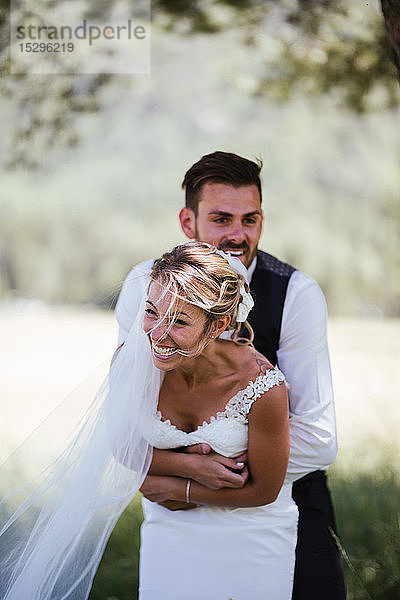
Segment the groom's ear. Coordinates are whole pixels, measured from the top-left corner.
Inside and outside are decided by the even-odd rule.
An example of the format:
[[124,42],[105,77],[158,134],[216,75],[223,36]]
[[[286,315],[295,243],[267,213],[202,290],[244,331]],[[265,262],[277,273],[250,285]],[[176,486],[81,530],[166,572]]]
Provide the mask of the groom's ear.
[[184,233],[189,239],[195,239],[196,223],[196,218],[193,210],[185,207],[180,210],[179,217],[181,227]]

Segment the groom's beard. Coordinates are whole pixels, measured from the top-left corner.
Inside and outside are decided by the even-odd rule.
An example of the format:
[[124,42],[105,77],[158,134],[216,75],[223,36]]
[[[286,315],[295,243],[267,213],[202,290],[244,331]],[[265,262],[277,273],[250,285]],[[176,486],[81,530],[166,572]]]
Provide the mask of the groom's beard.
[[195,222],[195,241],[199,242],[203,242],[210,243],[215,246],[220,250],[227,252],[230,250],[243,250],[247,257],[249,252],[249,247],[246,241],[244,241],[240,244],[236,244],[232,242],[228,239],[224,239],[217,244],[213,241],[209,240],[200,239],[200,237],[197,226],[197,219]]

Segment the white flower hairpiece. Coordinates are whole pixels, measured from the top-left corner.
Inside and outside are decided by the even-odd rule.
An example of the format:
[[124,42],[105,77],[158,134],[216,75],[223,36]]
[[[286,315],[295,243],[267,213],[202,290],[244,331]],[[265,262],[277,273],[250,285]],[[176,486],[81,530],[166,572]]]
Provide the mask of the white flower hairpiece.
[[[242,301],[238,304],[237,316],[236,321],[241,323],[246,321],[249,313],[254,305],[254,301],[251,295],[246,290],[244,285],[242,285],[239,290],[242,297]],[[220,255],[228,261],[230,265],[238,274],[242,275],[248,284],[248,273],[246,268],[240,260],[240,259],[234,256],[219,249],[216,249],[216,253]]]
[[240,289],[241,297],[242,295],[242,300],[238,306],[236,321],[241,323],[246,321],[249,313],[254,305],[254,301],[251,295],[245,289],[243,284]]
[[[215,248],[215,252],[224,258],[230,265],[233,270],[240,275],[242,275],[246,282],[248,283],[248,273],[246,268],[239,258],[230,254],[230,253],[224,251],[217,248]],[[214,246],[208,245],[212,248]]]

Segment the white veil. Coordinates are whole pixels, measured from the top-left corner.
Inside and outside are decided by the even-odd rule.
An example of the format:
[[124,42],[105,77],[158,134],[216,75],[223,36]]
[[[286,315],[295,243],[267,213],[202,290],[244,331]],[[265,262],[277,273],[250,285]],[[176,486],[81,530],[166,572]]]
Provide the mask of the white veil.
[[[117,520],[141,485],[151,462],[151,448],[144,437],[146,422],[156,409],[162,374],[153,364],[149,344],[141,326],[143,310],[142,306],[124,344],[117,354],[105,380],[88,409],[56,459],[48,464],[31,482],[0,501],[0,599],[9,600],[82,600],[88,597],[94,576],[108,539]],[[0,477],[19,467],[18,459],[29,453],[29,444],[25,444],[0,467]],[[41,428],[32,435],[40,438]]]
[[[140,487],[150,466],[152,450],[145,436],[148,423],[155,413],[163,374],[153,364],[149,342],[142,328],[142,320],[150,267],[138,271],[138,288],[142,293],[141,305],[124,345],[118,351],[106,378],[83,417],[77,421],[65,441],[49,419],[0,467],[0,485],[4,485],[4,479],[20,468],[21,463],[30,458],[31,448],[41,444],[43,429],[52,434],[54,445],[59,448],[45,461],[46,467],[38,469],[38,474],[27,485],[4,497],[0,504],[0,599],[8,600],[84,600],[88,597],[94,577],[108,539],[119,517]],[[237,272],[246,277],[246,271],[240,260],[217,250]]]

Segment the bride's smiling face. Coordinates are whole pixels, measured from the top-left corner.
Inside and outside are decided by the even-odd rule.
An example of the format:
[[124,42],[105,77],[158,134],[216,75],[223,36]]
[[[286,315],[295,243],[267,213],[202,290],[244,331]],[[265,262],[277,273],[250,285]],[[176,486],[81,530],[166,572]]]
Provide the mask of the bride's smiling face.
[[163,287],[158,282],[154,281],[150,284],[143,322],[143,330],[147,334],[151,347],[153,361],[156,367],[164,371],[168,371],[178,367],[188,360],[187,353],[192,358],[201,353],[207,321],[205,313],[199,308],[183,301],[179,301],[170,308],[173,300],[171,293],[166,293]]

